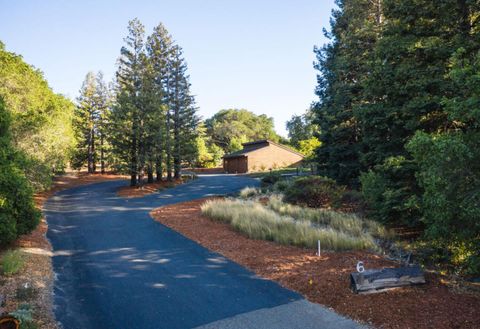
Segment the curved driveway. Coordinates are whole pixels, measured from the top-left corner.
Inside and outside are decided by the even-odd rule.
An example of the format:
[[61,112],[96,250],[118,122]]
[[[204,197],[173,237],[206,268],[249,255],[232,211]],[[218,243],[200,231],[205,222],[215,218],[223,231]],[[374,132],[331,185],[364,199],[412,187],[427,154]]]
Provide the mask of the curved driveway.
[[138,199],[124,199],[116,196],[116,189],[128,182],[120,181],[99,183],[75,188],[57,193],[43,207],[49,226],[48,236],[54,249],[53,266],[56,274],[55,289],[55,314],[65,329],[98,328],[106,329],[137,328],[256,328],[357,328],[357,324],[319,306],[305,301],[301,296],[270,281],[259,278],[244,268],[205,248],[151,219],[148,213],[156,207],[203,197],[234,192],[248,185],[255,185],[256,181],[243,176],[212,175],[202,177],[192,182]]

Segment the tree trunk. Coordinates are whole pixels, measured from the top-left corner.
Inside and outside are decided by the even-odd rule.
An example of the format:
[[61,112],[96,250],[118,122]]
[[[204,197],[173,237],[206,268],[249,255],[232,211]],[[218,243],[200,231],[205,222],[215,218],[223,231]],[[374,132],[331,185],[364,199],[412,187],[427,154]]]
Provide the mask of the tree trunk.
[[154,182],[153,171],[153,163],[150,161],[148,166],[147,167],[148,183],[152,183]]
[[135,121],[134,121],[132,129],[132,143],[130,153],[130,175],[131,177],[130,182],[130,186],[136,186],[137,184],[137,138],[136,133],[137,129]]
[[171,146],[170,125],[170,111],[168,108],[167,112],[166,135],[166,164],[167,176],[167,180],[170,181],[172,180],[172,153]]
[[100,152],[101,170],[101,174],[105,174],[105,160],[104,155],[105,157],[104,150],[104,137],[103,132],[100,136]]
[[91,128],[89,133],[90,137],[89,139],[88,154],[88,173],[95,173],[96,168],[95,163],[94,154],[95,156],[95,147],[94,132],[93,128]]
[[155,164],[156,170],[156,181],[158,182],[162,181],[163,177],[163,159],[162,152],[161,150],[158,156],[157,154],[156,161],[156,166]]
[[181,167],[180,142],[180,114],[179,116],[180,108],[178,90],[178,79],[177,77],[175,92],[175,98],[174,121],[174,148],[173,152],[174,152],[173,158],[174,166],[174,178],[179,180],[180,176]]

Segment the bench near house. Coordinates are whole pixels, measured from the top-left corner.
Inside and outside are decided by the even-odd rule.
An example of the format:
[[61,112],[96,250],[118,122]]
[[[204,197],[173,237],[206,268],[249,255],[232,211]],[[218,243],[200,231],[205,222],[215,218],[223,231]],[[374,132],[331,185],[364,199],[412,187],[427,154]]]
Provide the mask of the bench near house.
[[267,140],[260,140],[243,144],[243,149],[239,151],[223,156],[223,167],[226,173],[244,173],[287,167],[294,167],[300,164],[304,157],[302,154],[286,146]]

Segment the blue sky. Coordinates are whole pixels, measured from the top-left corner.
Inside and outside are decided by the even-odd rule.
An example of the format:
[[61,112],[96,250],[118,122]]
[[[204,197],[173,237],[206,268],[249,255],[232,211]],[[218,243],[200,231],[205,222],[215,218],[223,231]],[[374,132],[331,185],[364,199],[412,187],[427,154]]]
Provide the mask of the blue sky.
[[6,44],[7,50],[21,54],[27,62],[42,70],[54,91],[75,98],[87,72],[102,70],[109,81],[115,73],[115,64],[126,33],[127,21],[137,16],[145,25],[148,34],[157,23],[163,22],[184,51],[189,67],[193,92],[196,96],[201,116],[206,118],[223,108],[246,108],[258,114],[264,113],[274,118],[277,131],[286,136],[285,123],[293,114],[301,114],[315,98],[316,73],[312,66],[314,59],[313,46],[326,43],[321,28],[328,27],[330,14],[334,4],[334,0],[201,0],[153,1],[73,0],[69,1],[51,0],[0,0],[0,40]]

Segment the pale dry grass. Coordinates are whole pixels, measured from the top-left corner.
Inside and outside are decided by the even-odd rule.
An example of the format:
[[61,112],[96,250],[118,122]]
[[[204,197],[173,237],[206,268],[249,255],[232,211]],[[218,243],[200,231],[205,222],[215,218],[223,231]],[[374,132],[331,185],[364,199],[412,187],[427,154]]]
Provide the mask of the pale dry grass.
[[258,202],[246,200],[219,199],[217,200],[210,200],[203,204],[201,209],[203,214],[212,219],[224,222],[229,224],[236,230],[254,239],[258,239],[274,241],[286,245],[292,245],[311,248],[315,248],[319,239],[323,248],[329,250],[344,250],[377,249],[376,245],[371,235],[366,234],[354,236],[330,227],[314,225],[308,220],[296,220],[289,216],[282,215],[267,207]]
[[358,217],[356,214],[346,213],[325,209],[318,209],[298,206],[289,204],[282,201],[283,197],[280,195],[273,195],[269,197],[268,207],[282,216],[288,216],[301,221],[308,221],[322,226],[329,227],[333,229],[350,235],[359,237],[368,234],[376,238],[389,239],[393,234],[387,230],[383,225],[374,221]]

